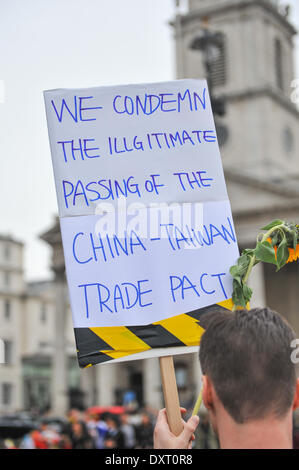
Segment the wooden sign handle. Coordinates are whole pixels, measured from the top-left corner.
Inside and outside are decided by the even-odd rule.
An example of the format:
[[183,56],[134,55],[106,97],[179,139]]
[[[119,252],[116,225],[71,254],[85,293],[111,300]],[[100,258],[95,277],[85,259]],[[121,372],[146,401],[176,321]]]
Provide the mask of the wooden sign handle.
[[183,431],[183,426],[181,414],[176,380],[174,367],[173,356],[159,357],[161,375],[163,392],[164,396],[165,405],[167,413],[167,417],[169,426],[172,433],[177,436]]

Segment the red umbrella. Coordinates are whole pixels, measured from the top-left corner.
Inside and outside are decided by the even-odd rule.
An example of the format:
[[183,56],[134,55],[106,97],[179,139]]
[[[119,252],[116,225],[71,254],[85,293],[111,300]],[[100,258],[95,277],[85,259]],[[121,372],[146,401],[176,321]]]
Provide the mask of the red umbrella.
[[126,410],[126,408],[122,406],[105,406],[107,407],[101,406],[94,406],[87,409],[87,411],[88,414],[101,414],[105,412],[108,412],[114,414],[121,414],[125,412]]

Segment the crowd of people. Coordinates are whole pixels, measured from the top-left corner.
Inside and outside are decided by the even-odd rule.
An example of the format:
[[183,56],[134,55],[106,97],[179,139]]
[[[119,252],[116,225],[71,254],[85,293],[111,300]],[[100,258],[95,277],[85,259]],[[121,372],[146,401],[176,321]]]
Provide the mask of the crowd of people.
[[[35,428],[26,433],[19,439],[8,438],[0,440],[2,448],[11,449],[149,449],[153,448],[153,433],[157,415],[155,410],[150,411],[144,410],[133,413],[126,411],[116,414],[109,412],[98,413],[82,412],[74,409],[69,412],[64,420],[53,420],[48,417],[44,417]],[[200,416],[200,422],[195,434],[193,449],[219,449],[218,439],[213,431],[206,411],[201,411]],[[294,430],[293,439],[294,449],[299,449],[299,415],[295,415],[294,420]]]
[[153,447],[153,433],[156,416],[154,412],[143,411],[132,414],[126,411],[120,414],[116,414],[109,412],[104,412],[99,414],[75,410],[70,410],[65,420],[57,421],[53,421],[46,417],[40,421],[36,428],[28,432],[17,442],[12,439],[5,439],[3,443],[3,447],[13,449],[13,448],[28,449],[112,449],[116,448],[121,449],[144,449]]

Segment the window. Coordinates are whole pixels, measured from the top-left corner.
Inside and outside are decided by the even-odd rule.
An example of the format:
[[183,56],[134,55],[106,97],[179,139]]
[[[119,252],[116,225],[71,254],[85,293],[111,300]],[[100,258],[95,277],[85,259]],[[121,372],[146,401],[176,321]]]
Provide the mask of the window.
[[9,287],[10,283],[10,274],[9,272],[5,272],[4,275],[4,285],[7,287]]
[[40,317],[41,324],[42,323],[46,323],[47,315],[47,311],[46,306],[45,304],[41,304]]
[[212,86],[215,87],[225,85],[227,77],[226,56],[226,46],[225,37],[223,33],[221,36],[221,42],[217,46],[217,48],[213,48],[212,57],[210,64],[210,77]]
[[288,155],[292,154],[293,151],[295,146],[295,142],[294,135],[292,131],[289,127],[285,127],[282,132],[282,138],[283,148],[286,154],[287,153]]
[[4,358],[5,364],[11,364],[13,360],[13,345],[12,341],[8,340],[4,340]]
[[188,374],[188,370],[185,364],[177,364],[176,367],[175,372],[177,384],[178,388],[185,388],[187,384]]
[[4,258],[5,260],[9,260],[10,258],[11,253],[10,246],[9,244],[5,244],[4,247]]
[[282,90],[284,89],[283,70],[283,54],[281,41],[277,38],[275,40],[275,68],[276,84],[278,88]]
[[11,304],[9,300],[5,300],[4,303],[4,316],[6,320],[9,320],[11,317]]
[[2,404],[8,406],[12,404],[12,397],[13,387],[11,383],[2,383]]
[[5,362],[5,347],[4,340],[0,338],[0,364],[4,364]]

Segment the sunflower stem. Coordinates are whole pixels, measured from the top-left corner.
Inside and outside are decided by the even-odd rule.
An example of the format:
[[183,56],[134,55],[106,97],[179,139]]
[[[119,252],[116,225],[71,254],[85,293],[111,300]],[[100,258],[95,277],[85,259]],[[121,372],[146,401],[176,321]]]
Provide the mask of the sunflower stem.
[[247,269],[246,273],[243,280],[243,284],[246,284],[248,280],[250,274],[252,270],[254,263],[256,259],[255,255],[254,254],[251,258],[250,262]]
[[203,385],[201,388],[197,399],[191,416],[198,415],[199,410],[202,402],[203,392]]

